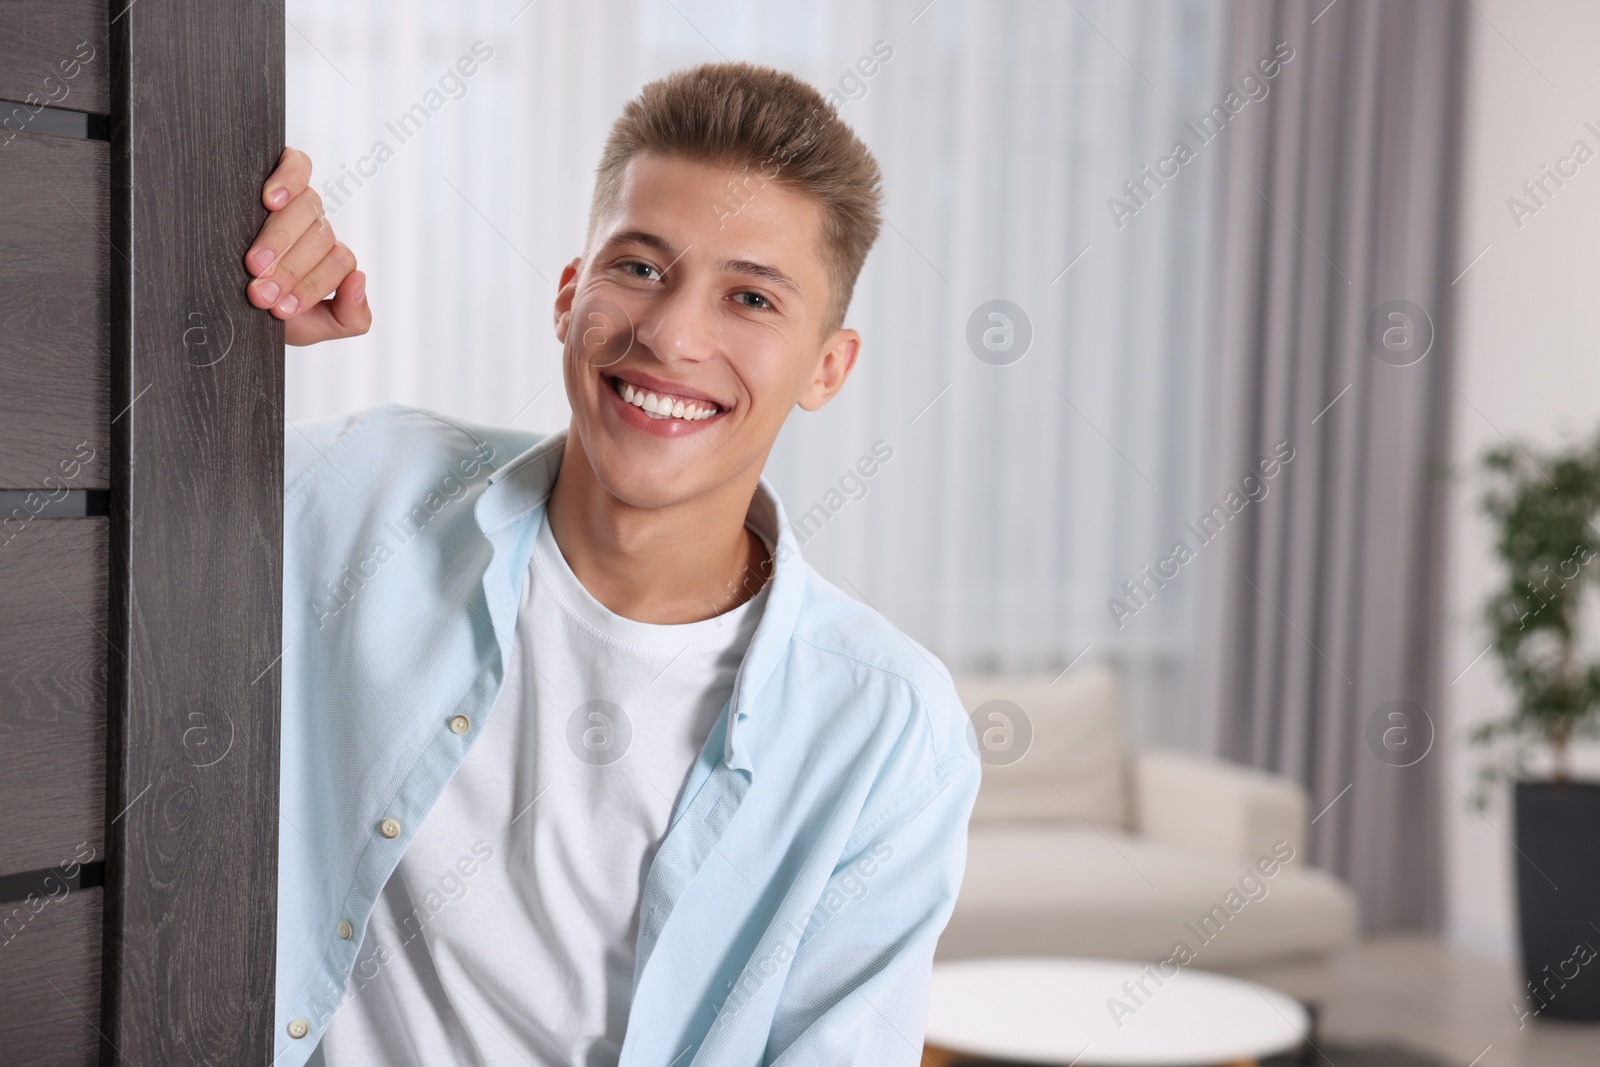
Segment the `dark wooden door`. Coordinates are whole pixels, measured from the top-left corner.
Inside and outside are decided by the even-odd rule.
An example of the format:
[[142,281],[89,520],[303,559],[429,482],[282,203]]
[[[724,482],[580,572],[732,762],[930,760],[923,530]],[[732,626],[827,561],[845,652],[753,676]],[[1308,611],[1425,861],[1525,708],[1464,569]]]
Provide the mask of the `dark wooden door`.
[[0,0],[0,1062],[24,1064],[265,1064],[272,1058],[282,522],[282,326],[247,304],[242,254],[265,215],[258,192],[283,147],[283,10],[274,0]]

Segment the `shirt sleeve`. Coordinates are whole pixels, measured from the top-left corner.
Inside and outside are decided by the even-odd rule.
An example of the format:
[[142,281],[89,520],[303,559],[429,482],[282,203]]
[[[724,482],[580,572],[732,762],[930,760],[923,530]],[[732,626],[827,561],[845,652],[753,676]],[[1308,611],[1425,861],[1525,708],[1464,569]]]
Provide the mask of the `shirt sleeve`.
[[936,943],[950,916],[965,870],[967,822],[977,793],[981,766],[975,753],[965,749],[942,766],[942,773],[870,842],[838,865],[798,946],[775,1011],[763,1064],[778,1067],[861,1064],[865,1067],[913,1067],[921,1062],[932,959]]

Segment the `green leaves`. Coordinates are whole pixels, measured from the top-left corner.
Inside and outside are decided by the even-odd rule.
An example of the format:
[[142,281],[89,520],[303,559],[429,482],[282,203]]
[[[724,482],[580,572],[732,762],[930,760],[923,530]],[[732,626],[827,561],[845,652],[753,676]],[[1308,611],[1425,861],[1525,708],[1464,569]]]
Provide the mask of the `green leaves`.
[[[1510,740],[1516,747],[1513,765],[1521,771],[1527,742],[1539,741],[1553,748],[1556,781],[1566,781],[1568,748],[1575,737],[1600,735],[1600,660],[1585,659],[1581,647],[1582,605],[1600,585],[1600,440],[1545,455],[1512,444],[1486,452],[1480,464],[1491,482],[1481,501],[1483,511],[1498,526],[1493,550],[1504,566],[1504,582],[1485,603],[1484,614],[1504,674],[1518,697],[1511,717],[1479,728],[1471,736],[1472,743],[1491,745]],[[1491,780],[1509,773],[1503,768],[1485,771]]]

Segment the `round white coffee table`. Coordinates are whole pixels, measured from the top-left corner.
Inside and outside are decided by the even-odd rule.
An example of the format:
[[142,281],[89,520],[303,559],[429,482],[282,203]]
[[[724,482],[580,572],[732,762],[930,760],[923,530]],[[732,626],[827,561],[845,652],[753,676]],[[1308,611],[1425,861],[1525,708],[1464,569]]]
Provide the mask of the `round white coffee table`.
[[1045,958],[999,958],[945,962],[934,966],[926,1034],[927,1062],[938,1067],[964,1059],[999,1059],[1067,1067],[1193,1067],[1246,1064],[1300,1047],[1309,1030],[1307,1008],[1284,994],[1250,982],[1184,967],[1168,978],[1156,965],[1112,960]]

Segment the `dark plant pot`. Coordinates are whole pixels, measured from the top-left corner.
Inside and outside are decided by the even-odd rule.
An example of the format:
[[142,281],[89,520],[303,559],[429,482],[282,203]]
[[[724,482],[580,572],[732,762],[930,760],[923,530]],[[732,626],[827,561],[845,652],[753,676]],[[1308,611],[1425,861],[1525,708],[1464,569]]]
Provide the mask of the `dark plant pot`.
[[1518,911],[1528,1007],[1539,1018],[1587,1021],[1600,1020],[1600,927],[1600,783],[1578,782],[1559,787],[1549,782],[1518,782],[1515,789],[1515,820]]

